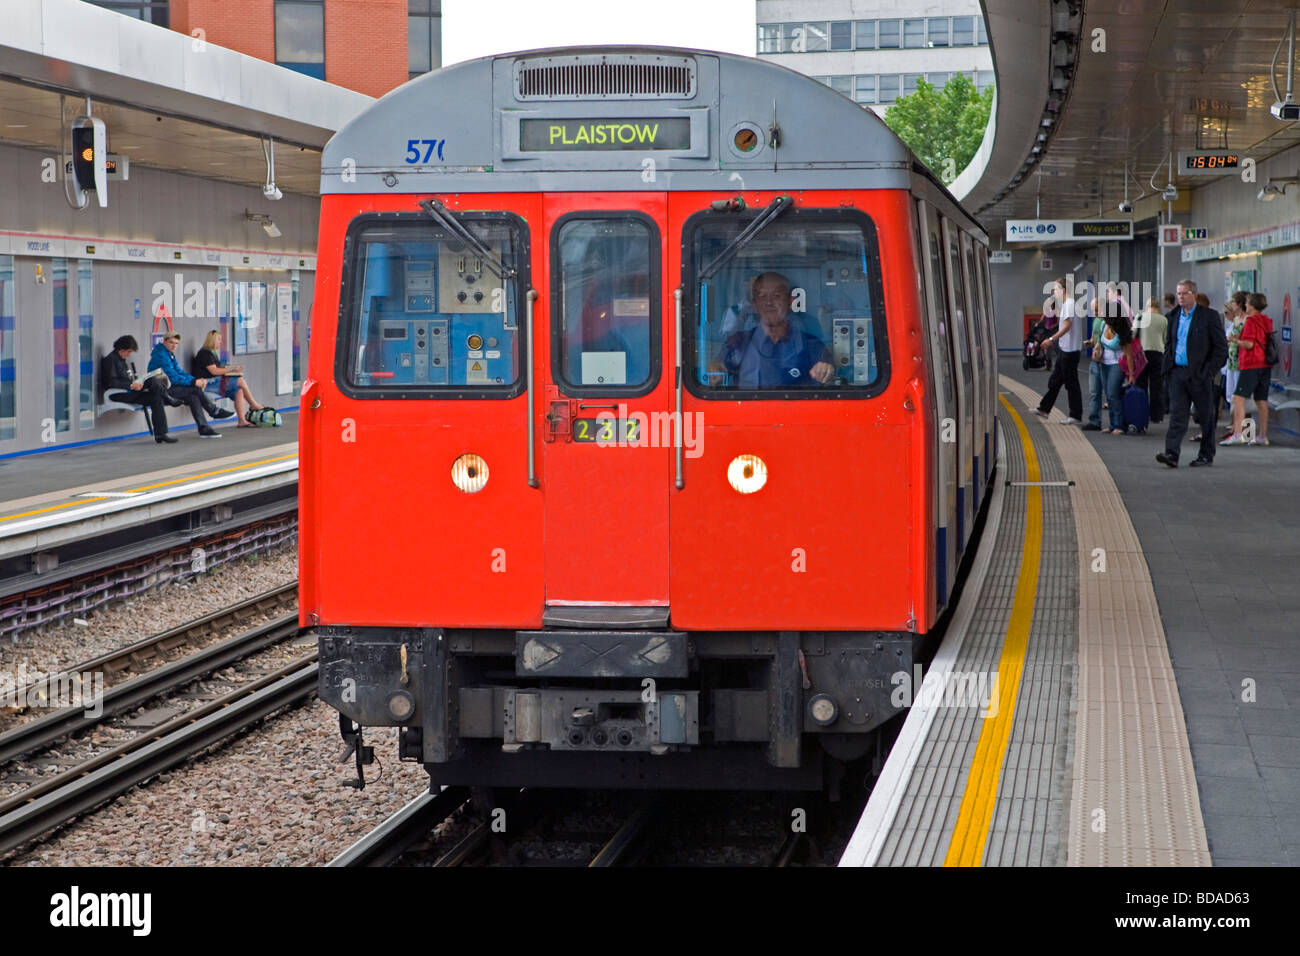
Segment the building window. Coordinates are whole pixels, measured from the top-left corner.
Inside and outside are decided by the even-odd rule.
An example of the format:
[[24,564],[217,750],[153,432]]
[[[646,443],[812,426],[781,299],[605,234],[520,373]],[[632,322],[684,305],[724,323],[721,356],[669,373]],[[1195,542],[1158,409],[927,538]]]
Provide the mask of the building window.
[[70,362],[71,346],[69,339],[68,292],[68,260],[64,258],[51,259],[53,315],[52,330],[53,352],[53,414],[56,432],[66,432],[70,430],[73,398]]
[[924,19],[909,19],[904,21],[904,48],[924,48]]
[[864,105],[876,103],[876,75],[861,75],[856,77],[854,97],[857,103]]
[[952,46],[968,46],[974,43],[974,19],[968,16],[952,18]]
[[900,20],[880,20],[878,25],[879,49],[900,49]]
[[827,21],[820,22],[807,22],[794,25],[792,48],[794,52],[822,52],[829,49],[829,34]]
[[17,390],[15,285],[14,276],[14,258],[9,255],[0,255],[0,442],[16,438],[16,400]]
[[898,98],[899,82],[899,75],[880,75],[878,79],[879,81],[879,97],[878,102],[883,104],[888,103],[892,103]]
[[777,23],[771,24],[758,24],[758,34],[757,53],[762,54],[773,54],[782,52],[781,45],[783,24]]
[[139,20],[163,27],[169,27],[169,0],[88,0],[93,4]]
[[932,73],[926,75],[927,81],[937,90],[941,91],[947,84],[950,74],[946,73]]
[[276,63],[281,66],[321,80],[325,79],[324,22],[323,0],[275,0],[275,47]]
[[439,68],[441,64],[441,0],[408,0],[408,77],[412,78]]
[[93,260],[77,260],[76,272],[78,321],[78,357],[80,378],[78,412],[80,429],[93,429],[95,425],[95,372],[96,358],[94,346]]
[[841,75],[829,77],[829,85],[836,91],[847,97],[852,96],[853,90],[853,76]]
[[977,32],[977,38],[976,43],[979,45],[988,45],[988,38],[985,23],[982,18],[976,18]]
[[949,19],[945,18],[931,18],[927,20],[927,42],[929,47],[947,47],[949,43]]
[[875,49],[876,43],[876,22],[872,20],[856,21],[854,25],[855,39],[855,48],[859,50]]
[[905,97],[916,92],[918,82],[923,76],[923,74],[904,74],[902,92]]
[[976,84],[977,88],[977,92],[981,93],[986,89],[995,85],[995,72],[991,70],[979,70],[977,74]]
[[830,24],[830,47],[832,51],[852,50],[852,21],[838,21]]

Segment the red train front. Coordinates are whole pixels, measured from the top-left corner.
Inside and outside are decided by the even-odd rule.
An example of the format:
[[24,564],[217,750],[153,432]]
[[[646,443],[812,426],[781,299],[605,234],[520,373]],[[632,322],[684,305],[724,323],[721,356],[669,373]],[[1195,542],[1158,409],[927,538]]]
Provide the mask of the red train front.
[[941,614],[990,471],[992,406],[982,234],[873,115],[809,79],[760,61],[696,51],[613,48],[539,52],[473,61],[419,79],[390,94],[331,139],[324,158],[315,337],[301,423],[301,613],[320,635],[321,695],[350,725],[402,727],[402,757],[424,761],[434,782],[501,785],[820,786],[829,761],[868,753],[911,675],[916,644]]

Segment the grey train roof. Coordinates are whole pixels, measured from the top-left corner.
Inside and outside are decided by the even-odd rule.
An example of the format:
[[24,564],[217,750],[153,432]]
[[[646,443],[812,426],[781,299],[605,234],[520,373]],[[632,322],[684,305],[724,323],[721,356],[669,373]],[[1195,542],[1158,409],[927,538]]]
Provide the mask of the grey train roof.
[[[436,193],[556,190],[754,190],[910,188],[913,154],[878,117],[821,83],[775,64],[730,54],[675,48],[610,46],[538,50],[467,61],[420,77],[388,93],[331,137],[323,153],[321,193]],[[737,132],[751,148],[747,153],[736,144]],[[769,131],[775,125],[781,133],[774,147]]]

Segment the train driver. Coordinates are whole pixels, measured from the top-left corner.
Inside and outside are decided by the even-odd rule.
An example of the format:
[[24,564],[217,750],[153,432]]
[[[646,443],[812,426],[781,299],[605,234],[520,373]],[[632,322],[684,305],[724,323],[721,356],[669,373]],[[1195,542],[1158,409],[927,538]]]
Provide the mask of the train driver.
[[751,284],[751,300],[758,315],[758,326],[732,333],[727,337],[719,358],[720,365],[735,376],[736,386],[743,389],[811,387],[829,382],[833,376],[832,356],[824,343],[810,333],[801,330],[791,319],[792,292],[789,279],[778,272],[765,272],[755,277]]

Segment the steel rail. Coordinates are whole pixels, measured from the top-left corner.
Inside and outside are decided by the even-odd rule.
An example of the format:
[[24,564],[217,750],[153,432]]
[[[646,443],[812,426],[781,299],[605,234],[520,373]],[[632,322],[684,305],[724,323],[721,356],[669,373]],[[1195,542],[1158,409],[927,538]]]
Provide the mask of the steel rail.
[[272,713],[315,693],[318,670],[314,651],[279,670],[125,744],[42,784],[40,796],[30,790],[0,803],[0,855],[54,829],[143,782],[184,762],[190,757],[243,730]]
[[264,613],[297,598],[297,580],[270,590],[238,603],[190,621],[31,682],[14,692],[15,706],[11,708],[13,713],[23,713],[33,705],[24,702],[34,698],[47,701],[54,696],[52,684],[68,684],[86,673],[123,670],[149,656],[157,650],[167,651],[256,613]]
[[327,867],[383,867],[391,865],[416,841],[466,803],[471,795],[466,787],[444,787],[438,793],[427,792],[417,797],[328,863]]
[[106,690],[100,698],[89,703],[102,706],[102,714],[89,716],[86,707],[67,707],[0,734],[0,764],[49,745],[64,737],[102,722],[105,718],[135,707],[167,690],[217,671],[253,653],[298,634],[297,613],[283,616],[244,633],[147,672]]
[[595,868],[622,866],[628,864],[650,825],[658,814],[659,802],[656,798],[650,798],[645,801],[606,843],[587,866]]

